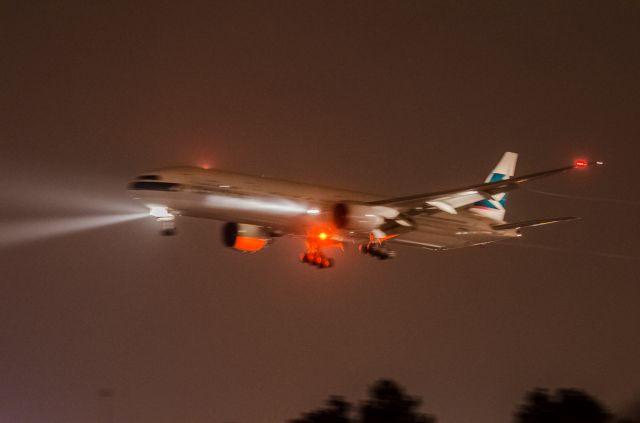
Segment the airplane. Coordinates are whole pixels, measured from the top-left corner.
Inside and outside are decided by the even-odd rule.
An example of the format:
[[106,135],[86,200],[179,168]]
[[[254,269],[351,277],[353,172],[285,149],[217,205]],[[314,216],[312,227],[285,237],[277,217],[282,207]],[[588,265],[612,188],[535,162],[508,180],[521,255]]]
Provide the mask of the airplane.
[[600,161],[577,160],[571,165],[522,176],[514,176],[518,154],[507,151],[484,182],[452,189],[391,198],[382,196],[270,178],[246,175],[228,171],[195,167],[167,167],[142,174],[128,185],[128,191],[149,209],[149,214],[160,222],[162,235],[176,235],[176,217],[183,216],[226,221],[222,228],[222,240],[224,245],[240,252],[254,253],[263,249],[279,237],[289,235],[304,239],[305,251],[299,255],[300,261],[323,269],[334,266],[334,259],[327,257],[325,251],[332,248],[344,249],[344,243],[356,244],[361,253],[383,260],[395,257],[396,253],[389,245],[407,245],[435,251],[484,245],[521,236],[521,229],[577,219],[572,216],[509,222],[504,221],[507,193],[532,180],[576,169],[584,169],[591,165],[602,165]]

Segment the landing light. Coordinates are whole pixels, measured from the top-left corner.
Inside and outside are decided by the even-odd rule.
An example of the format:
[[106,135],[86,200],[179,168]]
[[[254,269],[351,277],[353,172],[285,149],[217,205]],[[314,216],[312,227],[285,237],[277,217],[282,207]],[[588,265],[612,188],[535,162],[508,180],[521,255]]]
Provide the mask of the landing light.
[[149,214],[154,217],[159,218],[168,218],[172,217],[172,214],[168,211],[167,207],[153,206],[154,207],[150,207],[150,211]]
[[321,212],[320,211],[319,209],[312,208],[307,210],[306,213],[310,215],[317,215]]
[[327,233],[323,232],[322,232],[318,234],[318,238],[321,240],[326,240],[328,237]]

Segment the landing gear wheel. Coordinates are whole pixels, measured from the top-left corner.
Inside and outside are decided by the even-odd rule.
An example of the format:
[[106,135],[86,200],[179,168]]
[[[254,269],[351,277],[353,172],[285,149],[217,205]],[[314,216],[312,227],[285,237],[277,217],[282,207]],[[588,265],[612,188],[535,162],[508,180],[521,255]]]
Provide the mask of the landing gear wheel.
[[365,254],[378,258],[380,260],[386,260],[394,258],[396,255],[395,251],[384,247],[380,245],[369,243],[371,244],[362,244],[358,246],[359,252]]
[[334,259],[325,257],[322,253],[317,252],[308,252],[300,254],[299,258],[300,262],[309,264],[315,266],[320,269],[329,268],[334,266]]
[[177,231],[176,228],[165,228],[160,231],[160,234],[163,236],[172,236],[176,235]]
[[325,258],[322,263],[322,268],[329,268],[333,267],[334,263],[334,260],[330,258]]
[[167,219],[161,218],[163,219],[158,219],[161,225],[161,227],[160,234],[164,236],[172,236],[176,234],[177,232],[175,219],[173,218]]

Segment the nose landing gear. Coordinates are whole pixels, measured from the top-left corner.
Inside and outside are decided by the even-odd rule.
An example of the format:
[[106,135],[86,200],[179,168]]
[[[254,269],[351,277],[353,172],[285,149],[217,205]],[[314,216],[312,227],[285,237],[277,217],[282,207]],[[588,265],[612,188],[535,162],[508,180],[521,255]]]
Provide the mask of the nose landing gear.
[[161,226],[160,234],[164,236],[171,236],[177,234],[175,219],[176,217],[172,210],[171,212],[166,206],[150,205],[150,211],[149,212],[150,216],[155,217]]
[[175,218],[171,218],[173,219],[167,220],[157,219],[159,220],[161,224],[161,228],[160,233],[162,236],[172,236],[176,235],[177,231],[176,225],[175,222]]

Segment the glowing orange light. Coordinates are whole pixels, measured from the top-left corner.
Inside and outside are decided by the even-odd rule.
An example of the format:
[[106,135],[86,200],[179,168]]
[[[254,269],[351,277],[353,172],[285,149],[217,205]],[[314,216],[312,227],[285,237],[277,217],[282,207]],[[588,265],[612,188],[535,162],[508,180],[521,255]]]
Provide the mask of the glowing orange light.
[[210,165],[206,163],[203,164],[202,163],[200,167],[203,169],[208,170],[210,167]]
[[574,163],[575,168],[583,168],[587,167],[588,163],[586,160],[580,159],[578,161],[577,159]]
[[266,246],[267,241],[263,239],[248,237],[244,237],[238,236],[233,247],[237,250],[245,252],[255,252],[260,250]]
[[328,236],[326,232],[322,232],[318,234],[318,238],[321,240],[325,240],[329,237]]

